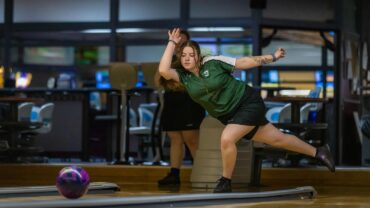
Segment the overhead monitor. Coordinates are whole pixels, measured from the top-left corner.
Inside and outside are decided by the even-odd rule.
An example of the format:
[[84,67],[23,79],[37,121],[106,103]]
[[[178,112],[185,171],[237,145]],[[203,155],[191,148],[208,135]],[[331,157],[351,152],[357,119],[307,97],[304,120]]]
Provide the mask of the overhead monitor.
[[98,70],[100,71],[96,71],[95,76],[96,84],[96,88],[106,89],[107,88],[111,88],[111,86],[109,78],[109,71],[107,70]]
[[29,87],[30,84],[32,79],[32,74],[28,72],[23,72],[20,71],[16,72],[15,78],[16,82],[16,88],[25,88]]

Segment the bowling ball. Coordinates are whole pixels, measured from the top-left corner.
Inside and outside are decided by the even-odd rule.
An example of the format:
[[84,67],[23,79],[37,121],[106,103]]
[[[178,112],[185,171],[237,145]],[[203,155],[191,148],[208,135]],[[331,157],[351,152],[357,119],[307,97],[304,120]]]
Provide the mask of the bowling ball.
[[75,199],[79,198],[85,194],[87,192],[90,181],[90,178],[88,174],[83,168],[76,166],[70,166],[64,168],[60,170],[56,178],[56,186],[59,193],[65,197],[69,199]]

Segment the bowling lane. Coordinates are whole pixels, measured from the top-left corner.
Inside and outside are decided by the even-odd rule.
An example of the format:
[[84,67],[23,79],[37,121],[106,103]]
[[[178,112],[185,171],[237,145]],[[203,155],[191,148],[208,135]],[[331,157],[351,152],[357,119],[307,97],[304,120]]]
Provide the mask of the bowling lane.
[[[87,194],[81,198],[76,200],[70,200],[58,195],[54,196],[15,197],[0,199],[0,207],[33,207],[97,207],[111,207],[123,205],[128,205],[131,207],[161,207],[184,206],[206,205],[231,204],[239,202],[254,201],[279,200],[289,198],[310,198],[316,191],[311,187],[303,187],[281,190],[277,188],[256,188],[245,190],[241,193],[223,194],[214,194],[207,192],[209,190],[190,190],[186,186],[178,190],[168,189],[145,189],[137,189],[135,190],[122,190],[122,191],[109,194]],[[251,191],[247,193],[246,191]]]
[[[326,186],[323,187],[317,186],[315,188],[318,193],[316,197],[312,199],[304,198],[305,199],[279,200],[265,200],[257,202],[237,203],[230,202],[226,203],[228,208],[238,208],[257,207],[261,208],[270,207],[329,207],[337,206],[346,207],[367,207],[370,200],[370,187]],[[121,185],[121,191],[108,194],[87,194],[80,199],[74,200],[70,200],[58,195],[50,196],[17,197],[0,198],[0,207],[4,207],[8,203],[37,202],[44,202],[65,201],[76,203],[76,207],[84,207],[77,204],[87,200],[99,199],[100,200],[113,200],[124,197],[151,196],[157,196],[172,195],[176,194],[181,195],[192,193],[192,194],[199,193],[208,193],[212,190],[192,189],[184,185],[179,189],[164,188],[160,189],[155,185],[144,185],[140,186],[134,185],[131,186],[127,185]],[[280,189],[284,187],[255,187],[250,189],[238,190],[236,191],[267,191]],[[225,207],[225,203],[220,202],[218,203],[207,206],[195,204],[189,206],[196,207],[201,207],[218,208]],[[43,208],[48,206],[39,206]]]
[[[322,207],[337,207],[360,208],[369,207],[370,197],[370,187],[346,186],[314,186],[318,193],[316,197],[312,199],[298,200],[289,200],[269,201],[261,202],[241,203],[229,205],[228,204],[227,208],[247,208],[251,207],[256,208],[269,208],[274,207],[278,208],[315,207],[313,208]],[[214,205],[212,206],[207,206],[207,208],[224,208],[226,205]],[[199,206],[195,206],[192,208],[202,208]]]

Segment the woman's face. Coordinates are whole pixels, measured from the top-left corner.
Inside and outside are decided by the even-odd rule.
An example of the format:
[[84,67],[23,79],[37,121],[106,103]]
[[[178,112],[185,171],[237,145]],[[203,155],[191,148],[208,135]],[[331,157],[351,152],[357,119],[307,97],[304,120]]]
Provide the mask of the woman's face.
[[191,71],[197,67],[198,56],[197,54],[192,47],[186,46],[183,50],[181,54],[181,63],[184,68],[189,71]]

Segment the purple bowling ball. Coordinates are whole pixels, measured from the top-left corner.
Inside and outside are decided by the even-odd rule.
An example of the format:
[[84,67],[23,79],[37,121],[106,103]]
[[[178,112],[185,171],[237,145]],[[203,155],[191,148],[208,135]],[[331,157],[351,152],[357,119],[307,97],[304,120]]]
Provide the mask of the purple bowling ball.
[[83,168],[76,166],[69,166],[71,167],[66,167],[59,171],[59,172],[56,179],[56,186],[60,194],[69,199],[75,199],[79,198],[85,194],[87,192],[90,181],[90,178],[88,174]]

